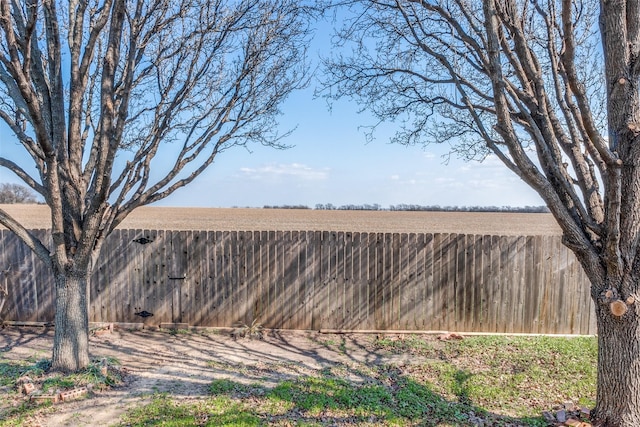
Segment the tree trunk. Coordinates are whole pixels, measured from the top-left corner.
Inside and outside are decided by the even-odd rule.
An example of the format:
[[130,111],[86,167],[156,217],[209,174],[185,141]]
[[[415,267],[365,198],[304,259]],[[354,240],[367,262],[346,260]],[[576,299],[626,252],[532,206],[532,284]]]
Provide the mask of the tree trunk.
[[598,363],[596,407],[593,414],[596,421],[594,425],[610,427],[623,427],[640,426],[640,317],[633,303],[629,310],[620,317],[613,316],[607,305],[600,304],[596,300],[596,308],[598,339]]
[[55,330],[52,363],[52,369],[67,372],[73,372],[86,368],[89,364],[88,333],[89,333],[88,322],[87,293],[88,273],[84,271],[71,271],[55,273],[56,295]]

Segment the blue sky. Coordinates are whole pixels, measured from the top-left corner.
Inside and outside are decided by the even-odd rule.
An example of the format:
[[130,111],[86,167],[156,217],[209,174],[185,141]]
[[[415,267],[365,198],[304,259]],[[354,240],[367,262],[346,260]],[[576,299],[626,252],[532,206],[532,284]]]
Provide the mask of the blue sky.
[[[242,148],[235,148],[222,153],[214,164],[194,182],[157,204],[163,206],[218,207],[261,207],[267,205],[305,205],[312,208],[317,204],[331,203],[337,206],[348,204],[379,204],[386,209],[389,205],[406,204],[452,206],[508,206],[543,205],[542,199],[494,157],[489,157],[483,162],[466,162],[452,157],[446,162],[448,146],[436,144],[408,147],[387,142],[394,131],[394,124],[388,124],[377,131],[373,141],[368,142],[361,126],[373,124],[375,120],[366,114],[359,114],[357,105],[346,100],[335,102],[330,111],[324,99],[313,98],[314,83],[310,87],[291,96],[283,106],[280,123],[282,131],[297,127],[284,143],[293,146],[285,151],[256,145],[249,147],[250,151]],[[4,128],[2,150],[5,156],[13,158],[12,151],[20,148]],[[0,168],[0,182],[20,182],[8,171]]]
[[[408,146],[389,144],[390,138],[396,130],[394,124],[382,125],[375,134],[375,140],[368,143],[362,126],[373,125],[377,121],[366,113],[358,114],[358,105],[345,99],[333,103],[330,110],[325,99],[313,98],[317,82],[313,81],[308,89],[293,94],[282,107],[281,131],[297,128],[283,143],[294,146],[284,151],[258,146],[250,147],[251,152],[238,148],[222,153],[215,164],[196,181],[158,204],[165,206],[231,207],[261,207],[267,205],[305,205],[313,208],[317,204],[331,203],[337,206],[349,204],[379,204],[383,207],[400,204],[455,206],[536,206],[544,204],[540,197],[494,157],[489,157],[482,163],[450,158],[447,164],[448,145]],[[330,22],[320,22],[309,50],[310,60],[315,61],[320,57],[326,57],[331,50],[330,39],[333,29]]]
[[297,126],[296,130],[283,142],[294,146],[285,151],[258,146],[251,146],[251,152],[238,148],[222,153],[215,164],[196,181],[159,204],[166,206],[231,207],[261,207],[265,205],[289,205],[300,204],[312,207],[319,203],[336,205],[377,203],[384,207],[401,203],[427,205],[456,206],[510,206],[543,205],[542,199],[494,157],[489,157],[483,162],[466,162],[452,157],[446,165],[447,145],[407,146],[388,143],[394,127],[391,123],[375,133],[375,141],[367,142],[364,131],[360,126],[374,123],[374,119],[364,114],[358,114],[356,105],[346,101],[334,103],[330,112],[324,99],[313,99],[313,85],[309,89],[295,94],[284,104],[281,125],[283,130]]
[[[394,124],[387,124],[378,130],[373,141],[368,142],[361,127],[375,123],[374,119],[366,114],[357,114],[358,106],[347,100],[335,101],[330,111],[325,100],[313,97],[316,82],[312,81],[308,89],[294,93],[282,107],[281,132],[297,127],[283,143],[294,146],[286,151],[254,145],[247,149],[235,148],[219,154],[216,162],[195,181],[157,204],[164,206],[221,207],[261,207],[267,205],[305,205],[313,208],[317,204],[378,204],[385,208],[390,205],[407,204],[453,206],[508,206],[543,205],[542,199],[494,157],[489,157],[483,162],[466,162],[452,157],[446,163],[447,145],[432,144],[425,147],[394,145],[388,142],[394,131]],[[309,51],[312,60],[326,55],[330,48],[328,41],[332,30],[328,23],[322,23]],[[6,128],[0,127],[1,149],[4,156],[14,159],[12,151],[20,149]],[[20,182],[9,171],[0,168],[0,182]]]

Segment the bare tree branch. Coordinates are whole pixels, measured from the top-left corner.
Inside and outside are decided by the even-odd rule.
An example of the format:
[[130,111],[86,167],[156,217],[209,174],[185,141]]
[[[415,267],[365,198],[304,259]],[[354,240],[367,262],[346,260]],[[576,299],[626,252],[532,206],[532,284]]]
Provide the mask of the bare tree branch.
[[[381,121],[401,121],[406,125],[395,135],[394,142],[410,143],[450,142],[453,151],[467,158],[481,159],[492,152],[510,169],[536,190],[549,206],[565,233],[567,244],[580,249],[598,277],[606,276],[598,255],[610,235],[605,230],[605,202],[600,183],[606,182],[617,157],[608,147],[598,130],[592,108],[597,105],[576,71],[589,58],[581,52],[591,52],[595,41],[587,36],[593,33],[594,10],[588,8],[577,18],[551,1],[519,2],[512,0],[469,2],[459,0],[433,1],[372,0],[346,2],[352,13],[337,35],[339,45],[353,47],[352,55],[337,54],[324,60],[326,77],[322,91],[328,98],[352,97]],[[563,37],[567,30],[574,35],[569,41]],[[493,23],[489,25],[489,9]]]
[[[42,195],[51,209],[53,247],[45,251],[41,243],[7,214],[0,212],[0,222],[13,231],[53,268],[60,293],[56,317],[70,322],[67,311],[87,299],[78,281],[86,281],[106,236],[136,207],[162,199],[196,179],[212,163],[218,152],[255,142],[282,149],[277,123],[281,103],[291,92],[308,84],[309,72],[306,55],[314,9],[307,4],[290,0],[241,1],[205,0],[26,0],[0,0],[0,123],[14,134],[17,150],[3,151],[0,166],[9,170]],[[69,336],[71,330],[86,330],[86,319],[72,319],[78,322],[74,328],[56,328],[56,343],[66,339],[74,350],[88,347],[78,336]],[[86,351],[74,361],[61,362],[61,355],[54,349],[54,366],[75,371],[88,363]],[[32,164],[20,163],[24,152],[32,158]]]

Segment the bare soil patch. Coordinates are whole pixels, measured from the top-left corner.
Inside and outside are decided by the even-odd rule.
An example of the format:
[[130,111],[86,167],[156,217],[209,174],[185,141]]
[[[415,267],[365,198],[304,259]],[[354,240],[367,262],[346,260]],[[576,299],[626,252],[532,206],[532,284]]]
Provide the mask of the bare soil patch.
[[[335,231],[397,233],[451,233],[493,235],[560,235],[561,231],[551,214],[535,213],[434,212],[388,211],[333,211],[296,209],[196,208],[142,207],[134,211],[122,224],[119,228],[143,229],[198,230],[235,231]],[[1,208],[13,216],[30,229],[50,228],[49,208],[45,205],[17,205],[0,205]]]
[[[115,358],[124,374],[124,384],[108,390],[93,390],[87,399],[56,404],[39,412],[27,425],[38,426],[105,426],[114,424],[129,408],[146,403],[154,394],[167,392],[175,400],[196,400],[208,397],[208,387],[214,379],[230,379],[236,382],[249,384],[259,382],[268,387],[286,379],[315,374],[324,369],[335,367],[386,365],[404,366],[424,362],[425,358],[410,354],[391,354],[375,349],[371,344],[374,337],[366,335],[331,335],[299,331],[266,331],[263,339],[233,339],[229,334],[209,331],[185,333],[147,330],[129,331],[116,329],[113,333],[90,337],[92,359]],[[5,328],[0,334],[0,356],[4,361],[49,358],[54,332],[27,328]],[[1,404],[19,404],[18,400],[25,397],[17,397],[14,401]]]

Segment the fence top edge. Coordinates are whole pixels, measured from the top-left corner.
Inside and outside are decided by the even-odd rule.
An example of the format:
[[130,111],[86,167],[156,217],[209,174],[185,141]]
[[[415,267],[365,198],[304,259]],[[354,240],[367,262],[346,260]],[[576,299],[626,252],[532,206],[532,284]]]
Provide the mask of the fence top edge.
[[524,234],[520,235],[506,234],[463,233],[445,232],[393,232],[346,230],[314,229],[268,229],[258,230],[236,229],[196,229],[186,230],[164,229],[156,229],[148,228],[144,229],[136,228],[117,228],[110,234],[127,231],[142,232],[140,231],[151,232],[208,233],[251,233],[255,234],[266,233],[300,233],[312,235],[317,233],[326,234],[333,234],[352,235],[356,234],[363,235],[402,236],[450,236],[454,237],[463,236],[470,236],[486,238],[531,238],[540,237],[561,238],[563,235],[555,234]]
[[[520,235],[508,234],[461,233],[447,232],[410,232],[404,231],[400,232],[347,230],[315,229],[272,229],[258,230],[236,229],[199,229],[179,230],[164,228],[117,228],[109,234],[115,234],[125,232],[155,232],[198,233],[292,233],[290,232],[313,234],[317,233],[338,234],[346,234],[375,235],[392,236],[396,235],[401,236],[405,235],[426,236],[472,236],[486,238],[494,237],[501,238],[533,238],[538,237],[561,238],[561,234],[524,234]],[[36,228],[27,230],[31,232],[51,232],[51,228]],[[10,229],[0,228],[0,233],[12,233]]]

